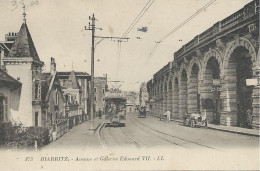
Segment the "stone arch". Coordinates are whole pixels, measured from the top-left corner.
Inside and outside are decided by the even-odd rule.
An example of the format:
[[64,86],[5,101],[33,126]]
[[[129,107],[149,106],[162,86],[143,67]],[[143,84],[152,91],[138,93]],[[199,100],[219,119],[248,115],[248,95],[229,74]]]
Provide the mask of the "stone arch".
[[213,84],[213,80],[218,80],[219,83],[220,81],[221,74],[223,71],[222,69],[223,61],[220,54],[217,50],[213,49],[209,49],[209,50],[205,55],[202,62],[202,68],[200,84],[200,104],[201,102],[200,110],[202,114],[206,115],[209,120],[210,123],[214,123],[219,124],[220,120],[220,116],[219,101],[220,95],[218,90],[218,92],[212,91],[214,86]]
[[228,63],[229,65],[229,60],[233,51],[238,47],[241,46],[245,47],[248,51],[249,55],[250,53],[252,64],[253,62],[253,68],[255,68],[259,66],[259,62],[256,62],[260,59],[257,60],[257,56],[255,48],[253,44],[247,39],[243,37],[241,37],[237,40],[234,40],[227,48],[225,52],[224,58],[223,69],[223,73],[225,74],[227,73]]
[[203,79],[202,78],[202,67],[201,60],[199,58],[195,57],[190,61],[190,63],[188,69],[188,80],[190,77],[190,73],[191,75],[192,67],[195,65],[193,64],[197,64],[199,68],[199,74],[198,72],[199,76],[199,80]]
[[187,68],[185,67],[181,67],[181,69],[179,75],[179,115],[180,113],[179,117],[181,117],[188,113],[187,108],[187,89],[188,83],[187,72]]
[[243,37],[240,37],[231,42],[227,48],[225,53],[223,67],[224,82],[222,90],[223,96],[224,97],[223,110],[226,114],[225,117],[231,117],[231,125],[245,126],[247,117],[246,112],[248,109],[253,110],[253,113],[258,113],[259,109],[253,104],[253,100],[257,97],[253,93],[253,87],[246,87],[246,79],[253,78],[255,73],[254,69],[259,66],[259,62],[257,58],[256,51],[254,45],[247,39]]
[[216,58],[217,62],[218,60],[220,73],[222,75],[223,70],[222,69],[223,61],[220,54],[217,50],[213,49],[210,49],[205,55],[202,62],[201,73],[201,80],[203,80],[205,76],[205,70],[209,59],[212,57]]

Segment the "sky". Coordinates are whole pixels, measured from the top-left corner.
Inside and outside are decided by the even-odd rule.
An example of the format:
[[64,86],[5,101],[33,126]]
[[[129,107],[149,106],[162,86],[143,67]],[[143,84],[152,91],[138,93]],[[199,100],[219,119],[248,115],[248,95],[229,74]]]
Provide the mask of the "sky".
[[[87,71],[90,75],[91,57],[91,31],[84,30],[84,26],[88,26],[90,16],[94,13],[97,20],[95,26],[103,30],[96,30],[96,36],[117,37],[121,37],[147,3],[150,0],[0,0],[0,37],[0,41],[4,41],[4,35],[10,32],[18,32],[23,22],[23,11],[21,3],[25,3],[26,7],[26,21],[40,59],[45,63],[44,71],[49,71],[50,62],[50,58],[54,57],[56,61],[58,71]],[[127,36],[130,40],[121,43],[121,47],[119,65],[117,64],[118,56],[118,42],[107,39],[101,40],[96,38],[95,43],[100,42],[96,45],[95,52],[95,76],[102,76],[107,73],[109,81],[119,80],[124,82],[122,86],[122,90],[129,90],[138,91],[142,82],[146,82],[150,80],[156,72],[169,62],[174,60],[172,54],[196,36],[212,26],[217,22],[227,17],[242,8],[252,0],[217,0],[210,6],[181,28],[162,42],[160,43],[153,56],[149,57],[151,52],[157,41],[166,35],[211,0],[155,0],[150,7]],[[144,33],[136,30],[142,27],[147,27],[148,31]]]

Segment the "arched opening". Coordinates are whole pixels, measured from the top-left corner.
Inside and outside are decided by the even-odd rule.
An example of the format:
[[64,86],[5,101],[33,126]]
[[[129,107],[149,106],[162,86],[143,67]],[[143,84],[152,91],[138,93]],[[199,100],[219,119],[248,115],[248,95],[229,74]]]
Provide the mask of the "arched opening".
[[181,117],[188,113],[187,108],[187,74],[186,70],[183,70],[181,74],[180,84],[179,99],[179,109],[180,117]]
[[189,79],[188,96],[188,113],[200,113],[200,94],[198,92],[198,84],[199,70],[199,66],[197,64],[193,64],[190,75]]
[[179,118],[179,91],[178,84],[178,80],[176,77],[174,80],[173,95],[173,103],[172,101],[173,105],[172,105],[173,107],[173,117],[175,118]]
[[206,113],[210,123],[219,124],[220,124],[220,86],[220,71],[219,64],[216,58],[212,56],[209,59],[207,62],[204,78],[205,94],[205,98],[203,104],[203,109],[206,109]]
[[[233,52],[229,60],[228,69],[228,73],[232,73],[234,79],[233,84],[229,84],[228,86],[230,91],[232,89],[235,96],[233,96],[236,103],[237,104],[233,104],[235,108],[233,111],[236,111],[237,115],[237,123],[239,126],[246,127],[247,125],[247,120],[249,119],[247,116],[247,110],[251,110],[252,112],[252,95],[253,91],[252,87],[246,85],[246,79],[252,78],[253,76],[252,65],[251,56],[250,56],[248,51],[245,47],[239,46]],[[232,94],[228,95],[232,97]],[[228,92],[232,93],[232,91]]]

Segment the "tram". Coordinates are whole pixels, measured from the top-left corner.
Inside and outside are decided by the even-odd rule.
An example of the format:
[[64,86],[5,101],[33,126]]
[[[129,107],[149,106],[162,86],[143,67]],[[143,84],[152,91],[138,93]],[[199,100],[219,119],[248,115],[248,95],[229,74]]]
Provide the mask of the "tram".
[[116,90],[111,90],[108,92],[106,92],[105,97],[105,126],[125,126],[126,124],[126,104],[127,98],[126,100],[126,95],[121,92],[122,91]]
[[138,118],[146,118],[146,107],[145,106],[141,106],[139,109],[138,116]]

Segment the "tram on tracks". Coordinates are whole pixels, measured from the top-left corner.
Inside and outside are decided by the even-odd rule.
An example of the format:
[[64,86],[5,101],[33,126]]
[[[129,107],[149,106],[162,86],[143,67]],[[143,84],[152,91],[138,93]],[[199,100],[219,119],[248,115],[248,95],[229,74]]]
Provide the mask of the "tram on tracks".
[[138,118],[146,118],[146,107],[145,106],[141,106],[140,108],[139,106]]
[[119,90],[111,90],[105,93],[105,126],[125,126],[126,124],[126,104],[127,98],[126,100],[126,95]]

